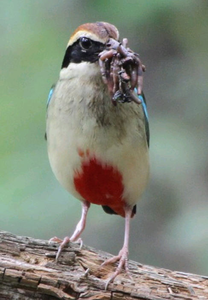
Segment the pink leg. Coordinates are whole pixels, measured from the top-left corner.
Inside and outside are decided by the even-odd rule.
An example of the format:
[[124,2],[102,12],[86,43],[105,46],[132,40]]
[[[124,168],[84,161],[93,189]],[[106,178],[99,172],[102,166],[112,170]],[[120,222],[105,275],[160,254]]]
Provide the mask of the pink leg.
[[126,207],[125,210],[125,226],[124,243],[122,249],[120,250],[118,255],[111,258],[105,261],[102,265],[105,265],[110,263],[114,263],[118,261],[119,261],[119,263],[117,267],[115,272],[113,274],[108,280],[106,284],[106,290],[108,286],[110,282],[111,282],[115,279],[117,275],[121,273],[123,268],[124,268],[127,273],[129,273],[128,262],[128,253],[129,239],[130,225],[130,221],[132,213],[132,207]]
[[50,239],[50,241],[56,241],[61,243],[58,249],[56,256],[56,261],[58,261],[58,259],[63,249],[70,241],[73,242],[74,242],[79,238],[85,227],[87,214],[88,210],[90,206],[90,203],[86,201],[85,200],[82,204],[82,211],[81,218],[76,227],[74,232],[71,237],[65,237],[63,240],[63,241],[55,237],[55,238]]

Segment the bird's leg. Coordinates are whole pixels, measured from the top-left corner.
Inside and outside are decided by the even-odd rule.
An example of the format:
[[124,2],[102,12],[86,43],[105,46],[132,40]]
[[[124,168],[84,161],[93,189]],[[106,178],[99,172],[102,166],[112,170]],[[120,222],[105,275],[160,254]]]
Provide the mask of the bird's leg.
[[123,246],[118,255],[111,258],[105,261],[102,265],[103,266],[110,263],[114,263],[118,261],[119,261],[118,265],[115,271],[111,277],[107,280],[106,286],[106,290],[107,288],[110,282],[111,282],[115,279],[117,275],[121,273],[123,269],[129,274],[128,261],[128,251],[129,241],[130,221],[132,213],[132,207],[128,207],[130,206],[126,207],[125,208],[125,227],[124,242]]
[[[82,204],[82,211],[81,218],[76,227],[74,232],[71,237],[65,237],[62,242],[62,240],[58,239],[55,237],[51,239],[50,238],[50,242],[59,242],[60,244],[56,256],[56,261],[58,261],[58,259],[63,249],[69,242],[73,242],[77,241],[83,231],[85,227],[87,214],[88,210],[89,210],[90,204],[88,201],[83,201]],[[80,238],[81,244],[82,247],[82,241]]]

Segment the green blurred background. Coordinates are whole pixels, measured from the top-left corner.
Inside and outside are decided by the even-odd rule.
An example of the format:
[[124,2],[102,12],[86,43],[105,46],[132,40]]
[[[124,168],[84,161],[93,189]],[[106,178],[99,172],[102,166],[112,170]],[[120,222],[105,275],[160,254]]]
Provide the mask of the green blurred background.
[[[149,185],[138,206],[137,214],[131,224],[130,251],[130,258],[143,263],[182,271],[208,274],[208,159],[208,141],[207,137],[208,125],[208,8],[208,2],[203,0],[115,0],[111,1],[101,0],[60,0],[1,0],[0,7],[0,51],[1,68],[0,75],[1,88],[0,165],[1,169],[0,214],[0,229],[12,232],[19,235],[25,235],[47,239],[55,235],[61,237],[71,234],[80,216],[80,203],[63,190],[53,175],[49,165],[44,137],[46,101],[51,84],[57,80],[66,45],[71,34],[77,26],[85,22],[106,21],[115,24],[119,29],[121,37],[128,37],[130,47],[139,53],[147,69],[144,80],[144,87],[149,109],[151,132],[151,176]],[[116,254],[123,242],[124,222],[122,218],[105,214],[100,207],[93,205],[89,213],[87,227],[82,237],[85,244]]]

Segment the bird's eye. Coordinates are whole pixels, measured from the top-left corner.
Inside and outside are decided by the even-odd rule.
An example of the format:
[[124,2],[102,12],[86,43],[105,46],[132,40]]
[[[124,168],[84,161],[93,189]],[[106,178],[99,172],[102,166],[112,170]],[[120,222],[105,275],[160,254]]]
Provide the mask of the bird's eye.
[[81,47],[83,50],[87,50],[92,46],[92,42],[89,38],[83,37],[81,39],[80,37],[80,42],[79,43]]

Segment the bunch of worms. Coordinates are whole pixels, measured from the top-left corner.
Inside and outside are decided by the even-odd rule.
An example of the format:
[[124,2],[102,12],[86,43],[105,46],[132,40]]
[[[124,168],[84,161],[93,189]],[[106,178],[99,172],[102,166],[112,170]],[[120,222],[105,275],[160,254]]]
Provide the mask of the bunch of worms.
[[115,105],[119,102],[123,103],[132,101],[138,104],[142,103],[141,102],[135,92],[134,93],[135,87],[138,95],[142,94],[143,86],[143,72],[145,71],[145,67],[142,63],[140,59],[138,54],[132,51],[128,46],[128,41],[125,37],[121,43],[113,39],[109,39],[109,40],[106,44],[106,49],[102,51],[99,55],[99,63],[102,77],[103,81],[107,86],[112,99],[112,103]]

